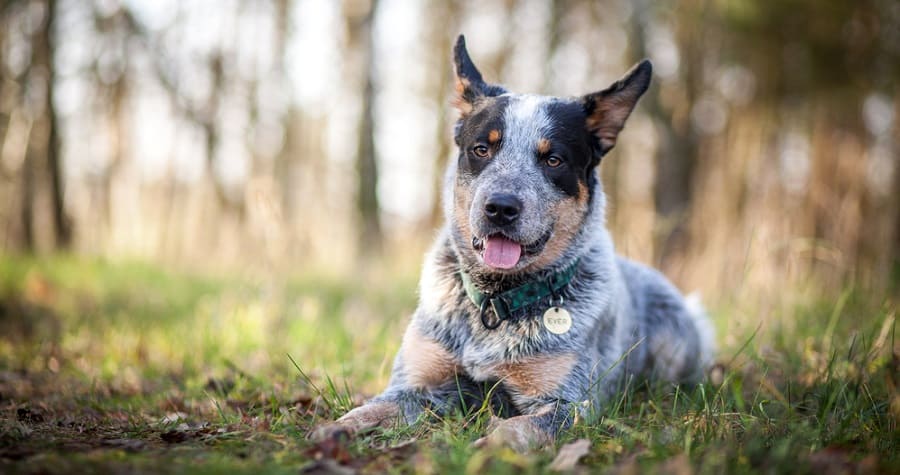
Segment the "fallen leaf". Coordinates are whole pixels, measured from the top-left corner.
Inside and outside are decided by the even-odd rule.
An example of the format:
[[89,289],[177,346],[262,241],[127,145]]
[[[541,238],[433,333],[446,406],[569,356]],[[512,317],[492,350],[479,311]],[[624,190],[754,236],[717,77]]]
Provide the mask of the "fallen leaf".
[[552,471],[570,471],[574,469],[580,459],[589,453],[591,445],[589,439],[580,439],[564,445],[560,449],[557,455],[548,468]]
[[160,434],[160,438],[164,441],[168,443],[180,443],[188,440],[191,436],[190,434],[184,431],[176,430],[171,430]]
[[17,420],[21,422],[36,423],[40,423],[44,421],[44,417],[41,413],[36,411],[29,408],[18,408],[17,411]]
[[302,394],[294,398],[289,404],[294,407],[298,407],[305,408],[310,406],[314,401],[314,400],[310,395],[306,394]]
[[170,424],[181,421],[186,420],[188,416],[183,412],[169,412],[158,422],[163,425]]
[[346,446],[346,438],[342,436],[335,437],[328,437],[319,442],[306,451],[306,455],[316,460],[325,459],[331,459],[341,463],[347,463],[353,458]]

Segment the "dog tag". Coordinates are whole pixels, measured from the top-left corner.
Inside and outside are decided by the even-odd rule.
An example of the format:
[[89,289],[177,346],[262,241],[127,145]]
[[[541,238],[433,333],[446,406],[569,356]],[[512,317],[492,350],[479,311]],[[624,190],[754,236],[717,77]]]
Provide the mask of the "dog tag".
[[554,306],[549,308],[543,315],[543,324],[551,333],[558,334],[563,334],[569,331],[572,324],[572,320],[568,311],[563,308]]

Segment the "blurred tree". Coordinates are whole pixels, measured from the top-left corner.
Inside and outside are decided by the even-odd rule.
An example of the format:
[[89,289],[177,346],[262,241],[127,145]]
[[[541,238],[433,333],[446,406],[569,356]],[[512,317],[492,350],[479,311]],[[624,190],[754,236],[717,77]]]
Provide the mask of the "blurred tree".
[[432,59],[429,70],[434,72],[433,86],[437,117],[434,140],[437,145],[434,163],[433,182],[434,197],[428,228],[436,228],[444,221],[441,193],[445,168],[452,152],[452,127],[455,111],[451,110],[450,103],[451,80],[454,74],[450,51],[459,29],[460,6],[458,0],[448,0],[440,2],[430,2],[429,7],[428,19],[431,25],[427,30],[427,39],[429,50],[434,53],[428,56]]
[[[58,34],[56,28],[57,2],[53,0],[31,1],[5,1],[0,8],[4,51],[27,52],[27,56],[19,56],[18,71],[10,71],[8,60],[0,69],[0,108],[5,117],[0,150],[5,150],[7,141],[25,143],[21,167],[9,171],[20,176],[18,204],[18,225],[12,225],[20,231],[12,236],[14,246],[30,251],[68,248],[72,237],[71,223],[66,215],[58,117],[54,98],[56,75],[55,53]],[[12,129],[12,116],[21,117],[25,127]],[[10,130],[18,136],[13,137],[8,134]]]
[[[458,32],[468,33],[485,76],[520,89],[579,92],[597,87],[598,76],[619,74],[626,63],[647,55],[657,62],[657,76],[629,130],[647,126],[647,113],[656,132],[632,140],[617,153],[651,155],[653,160],[617,160],[604,166],[612,225],[624,230],[622,250],[658,262],[682,285],[694,275],[721,288],[740,288],[752,273],[763,286],[812,276],[837,282],[851,275],[867,283],[884,280],[900,254],[900,166],[896,157],[900,138],[900,7],[895,0],[689,0],[677,3],[569,0],[444,0],[412,8],[408,3],[359,0],[312,2],[237,0],[209,10],[189,2],[174,2],[170,10],[154,2],[11,0],[0,3],[0,242],[4,249],[41,250],[67,246],[74,235],[66,213],[73,215],[78,248],[100,253],[124,251],[152,258],[191,256],[254,260],[259,236],[284,236],[284,252],[296,258],[355,264],[351,247],[371,256],[425,239],[441,217],[440,198],[435,196],[432,219],[414,222],[415,216],[382,214],[378,181],[400,180],[394,169],[379,170],[374,133],[403,134],[401,122],[430,115],[426,135],[434,138],[434,189],[439,191],[446,160],[452,157],[452,110],[446,106],[452,78],[449,48]],[[428,70],[406,103],[379,112],[377,105],[394,93],[378,83]],[[406,40],[425,68],[379,68],[378,50]],[[373,19],[379,14],[422,14],[422,35],[397,34],[396,25],[374,32]],[[158,149],[143,149],[157,137],[145,124],[160,124]],[[400,196],[382,186],[382,199]],[[293,38],[294,21],[305,30]],[[269,257],[282,252],[264,244]]]
[[[199,127],[202,132],[205,154],[205,178],[212,188],[218,205],[221,210],[234,213],[239,219],[243,218],[246,210],[243,194],[230,192],[217,171],[222,134],[222,126],[220,114],[221,103],[226,96],[226,90],[230,80],[236,79],[226,77],[226,64],[229,60],[228,55],[235,53],[217,41],[199,64],[205,69],[211,79],[209,92],[202,101],[196,100],[183,90],[182,75],[187,75],[186,71],[179,71],[177,58],[167,56],[167,49],[157,43],[161,38],[143,26],[132,11],[126,9],[122,11],[129,20],[130,27],[142,43],[144,51],[148,53],[157,79],[169,96],[173,108],[182,116]],[[180,15],[176,15],[174,24],[169,27],[172,31],[186,28]],[[237,17],[238,12],[230,12]]]
[[343,11],[347,29],[347,49],[349,68],[361,82],[360,97],[361,108],[358,122],[356,156],[357,187],[356,202],[359,215],[359,246],[364,255],[378,254],[382,249],[382,233],[377,192],[378,182],[378,171],[376,153],[374,145],[374,101],[375,94],[373,82],[375,51],[372,29],[373,19],[377,11],[379,0],[344,0]]
[[130,110],[128,102],[131,94],[132,66],[129,57],[130,40],[135,33],[131,17],[125,9],[118,8],[110,12],[104,12],[98,9],[96,4],[92,4],[93,25],[104,53],[93,58],[91,70],[93,83],[97,91],[96,101],[102,115],[99,119],[106,127],[109,144],[109,155],[104,167],[99,172],[99,188],[102,226],[107,230],[112,227],[113,185],[130,153],[129,148],[131,138],[129,126],[131,122],[129,116]]
[[[691,105],[696,101],[702,82],[700,71],[703,66],[704,43],[700,40],[703,36],[707,5],[705,0],[693,0],[679,3],[673,14],[678,15],[678,21],[672,22],[677,29],[673,35],[679,58],[677,76],[651,88],[643,99],[644,106],[653,118],[659,137],[659,145],[656,150],[654,202],[658,218],[655,232],[654,261],[665,269],[669,257],[684,252],[687,242],[686,214],[690,208],[692,185],[698,152],[698,139],[689,119]],[[660,7],[647,1],[633,2],[635,10],[631,17],[632,56],[636,60],[652,56],[646,43],[661,23],[659,16],[667,14]],[[678,99],[666,102],[661,96],[664,91],[668,92],[669,97]]]
[[[896,143],[889,138],[891,128],[897,131],[896,114],[882,113],[869,117],[875,121],[893,121],[882,124],[866,124],[866,103],[879,95],[899,97],[898,78],[900,74],[900,4],[890,0],[863,0],[852,2],[837,0],[730,0],[714,3],[714,14],[707,21],[721,27],[721,63],[743,65],[755,74],[755,103],[769,109],[773,122],[786,133],[800,134],[800,144],[808,144],[807,154],[782,153],[780,166],[782,182],[791,178],[787,172],[806,169],[799,195],[802,200],[791,211],[800,216],[791,232],[814,239],[818,243],[809,254],[810,265],[821,269],[828,279],[840,281],[849,276],[868,282],[885,281],[891,263],[900,259],[900,232],[896,215],[896,194],[872,188],[872,170],[879,168],[877,153],[893,153],[893,163],[885,172],[900,175]],[[838,257],[828,257],[828,247],[833,245]]]

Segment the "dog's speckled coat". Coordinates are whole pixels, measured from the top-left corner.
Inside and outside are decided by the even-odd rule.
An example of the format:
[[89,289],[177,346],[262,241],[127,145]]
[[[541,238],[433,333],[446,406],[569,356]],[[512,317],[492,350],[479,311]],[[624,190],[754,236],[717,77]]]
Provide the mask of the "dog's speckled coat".
[[[596,172],[601,158],[611,149],[630,112],[650,83],[650,62],[642,62],[609,89],[576,99],[512,94],[498,86],[485,83],[467,54],[462,36],[455,47],[459,119],[455,140],[460,149],[459,160],[448,167],[443,195],[447,223],[426,258],[420,284],[420,302],[401,344],[388,388],[382,394],[330,424],[319,427],[311,436],[321,438],[343,432],[352,434],[377,425],[415,421],[426,408],[439,414],[460,405],[462,398],[477,403],[491,393],[493,405],[509,418],[500,420],[478,444],[504,443],[520,450],[552,442],[558,431],[606,401],[631,375],[677,382],[697,382],[712,359],[713,335],[700,307],[690,308],[680,293],[659,272],[617,256],[604,222],[605,198]],[[560,296],[572,318],[571,330],[558,336],[544,328],[541,317],[551,302],[538,302],[493,330],[486,329],[462,285],[460,271],[467,271],[482,293],[502,291],[557,272],[577,262],[576,274]],[[515,268],[502,270],[486,266],[477,242],[497,233],[523,245],[523,253]],[[498,193],[513,194],[522,206],[515,222],[500,227],[485,217],[485,201]]]

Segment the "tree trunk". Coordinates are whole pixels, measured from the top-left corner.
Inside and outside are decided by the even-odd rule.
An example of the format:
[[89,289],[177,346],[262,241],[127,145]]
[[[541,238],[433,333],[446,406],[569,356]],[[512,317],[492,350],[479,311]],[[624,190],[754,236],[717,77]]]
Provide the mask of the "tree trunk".
[[65,212],[61,149],[59,134],[59,122],[54,102],[56,74],[54,56],[55,47],[53,42],[56,7],[56,0],[48,0],[47,7],[47,21],[42,35],[43,39],[42,43],[46,49],[44,56],[47,60],[48,80],[46,84],[46,111],[49,128],[47,150],[47,161],[50,180],[52,199],[52,208],[55,240],[57,249],[68,249],[71,244],[71,229]]
[[[660,135],[655,159],[656,165],[656,179],[654,191],[654,202],[659,224],[654,248],[655,260],[663,268],[671,256],[685,249],[688,241],[685,216],[690,208],[692,183],[697,152],[697,141],[688,118],[675,123],[676,111],[666,110],[660,99],[660,84],[649,89],[642,102],[655,121]],[[693,42],[678,41],[679,51],[682,59],[679,82],[684,89],[685,103],[692,104],[695,96],[694,84],[699,81],[697,55],[692,49]],[[646,45],[647,29],[651,27],[653,6],[646,2],[638,2],[633,19],[634,54],[638,58],[648,57]],[[689,118],[689,114],[678,114]]]
[[352,58],[355,54],[357,71],[363,79],[361,95],[361,111],[359,116],[355,167],[357,174],[357,187],[356,206],[360,225],[359,238],[359,247],[363,255],[377,254],[381,249],[383,239],[379,213],[380,208],[377,195],[378,174],[374,143],[374,100],[373,69],[375,49],[372,33],[372,24],[378,4],[378,0],[370,0],[366,6],[364,2],[345,2],[345,13],[349,28],[349,50]]
[[71,242],[71,231],[65,210],[62,170],[62,160],[60,152],[59,125],[54,102],[55,65],[54,60],[54,33],[56,8],[56,0],[45,0],[45,17],[42,25],[33,38],[33,51],[29,74],[34,75],[43,75],[43,81],[35,80],[31,84],[41,84],[43,88],[43,104],[41,104],[41,116],[36,119],[38,132],[33,135],[34,140],[30,142],[23,171],[23,191],[21,207],[21,216],[23,227],[23,247],[30,252],[37,248],[38,234],[35,217],[44,210],[38,209],[35,205],[44,202],[38,198],[45,184],[49,193],[49,211],[51,219],[53,245],[58,249],[67,249]]
[[457,1],[451,0],[444,2],[434,2],[429,15],[431,23],[429,42],[433,55],[436,60],[432,67],[438,74],[436,79],[434,92],[438,109],[438,118],[435,130],[436,155],[434,163],[433,180],[434,198],[430,215],[430,228],[437,228],[443,221],[442,201],[443,179],[445,170],[452,148],[452,144],[449,103],[453,71],[450,52],[458,30],[459,6]]

